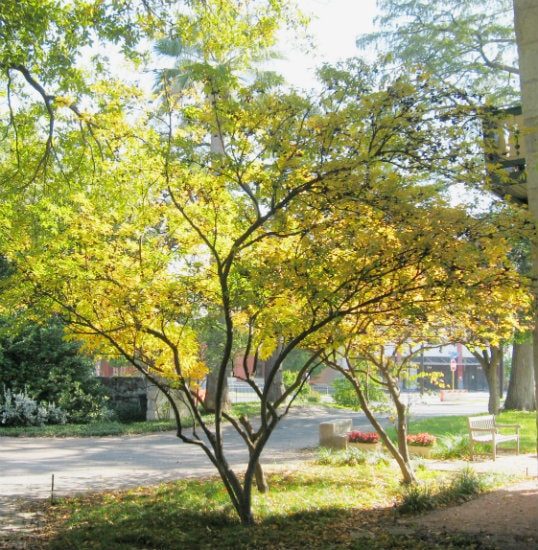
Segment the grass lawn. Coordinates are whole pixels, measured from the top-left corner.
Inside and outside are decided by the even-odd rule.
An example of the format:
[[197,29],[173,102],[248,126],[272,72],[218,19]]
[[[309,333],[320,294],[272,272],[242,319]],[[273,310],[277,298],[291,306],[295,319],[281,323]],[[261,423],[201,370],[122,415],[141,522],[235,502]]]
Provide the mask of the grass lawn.
[[[194,548],[199,549],[248,549],[410,548],[432,548],[425,532],[423,542],[415,536],[394,536],[390,531],[397,513],[394,506],[401,497],[398,471],[383,462],[377,465],[343,466],[306,465],[299,471],[272,474],[268,476],[270,491],[265,495],[254,493],[255,526],[247,528],[239,525],[220,480],[184,480],[155,487],[66,499],[48,508],[47,547],[54,549],[93,549],[97,550]],[[449,475],[423,471],[418,474],[435,487]]]
[[[411,418],[409,425],[409,432],[414,433],[427,432],[442,437],[447,435],[454,436],[460,435],[467,436],[468,432],[467,423],[467,416],[442,416],[413,421]],[[496,418],[499,423],[512,424],[520,424],[520,449],[522,453],[530,453],[535,451],[536,441],[536,412],[515,411],[501,412]],[[504,444],[500,448],[514,448],[515,444],[513,442]]]

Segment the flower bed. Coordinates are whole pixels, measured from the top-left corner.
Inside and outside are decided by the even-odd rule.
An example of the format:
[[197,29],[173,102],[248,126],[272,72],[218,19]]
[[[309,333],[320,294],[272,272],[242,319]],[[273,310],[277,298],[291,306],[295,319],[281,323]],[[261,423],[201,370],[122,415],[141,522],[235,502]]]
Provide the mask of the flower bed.
[[362,450],[371,451],[376,451],[380,449],[379,435],[375,432],[370,432],[352,431],[348,433],[348,445],[351,447],[358,448]]
[[418,434],[409,434],[406,438],[409,448],[410,454],[421,456],[427,458],[431,456],[434,446],[436,442],[436,437],[431,434],[427,433],[420,433]]

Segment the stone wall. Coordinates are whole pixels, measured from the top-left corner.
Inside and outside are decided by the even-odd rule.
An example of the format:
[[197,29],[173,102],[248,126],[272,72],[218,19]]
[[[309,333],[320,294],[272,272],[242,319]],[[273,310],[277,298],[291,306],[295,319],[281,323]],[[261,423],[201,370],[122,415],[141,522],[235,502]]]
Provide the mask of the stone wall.
[[144,378],[138,377],[98,377],[101,383],[107,388],[110,398],[110,407],[116,414],[120,420],[145,420],[147,413],[147,389],[148,383]]

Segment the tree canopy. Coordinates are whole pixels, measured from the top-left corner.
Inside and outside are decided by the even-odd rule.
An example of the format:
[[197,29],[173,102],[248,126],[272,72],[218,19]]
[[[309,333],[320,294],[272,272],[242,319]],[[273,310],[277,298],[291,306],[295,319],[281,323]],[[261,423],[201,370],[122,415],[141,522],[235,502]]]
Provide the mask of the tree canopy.
[[[163,97],[149,97],[125,79],[97,76],[87,84],[91,100],[86,115],[78,114],[68,102],[53,112],[59,130],[52,134],[40,127],[40,116],[47,118],[47,103],[22,102],[4,119],[0,169],[7,184],[2,191],[7,208],[2,210],[0,248],[15,269],[2,295],[5,307],[61,317],[92,352],[126,358],[166,394],[175,413],[178,438],[201,448],[218,470],[242,522],[252,523],[251,496],[253,477],[260,475],[259,458],[271,434],[311,372],[320,365],[323,351],[340,345],[349,323],[364,328],[397,314],[412,318],[421,306],[458,303],[472,310],[485,293],[512,293],[515,308],[525,304],[523,285],[507,256],[510,242],[504,228],[487,216],[472,216],[462,207],[451,206],[442,190],[452,181],[475,183],[482,177],[475,144],[465,129],[477,116],[464,94],[433,83],[422,73],[384,79],[357,59],[320,69],[321,92],[309,95],[284,88],[279,79],[260,74],[242,80],[231,70],[221,70],[220,60],[241,56],[245,70],[256,59],[246,51],[255,44],[270,45],[278,28],[289,20],[284,2],[207,1],[192,3],[193,18],[178,17],[176,36],[208,49],[202,60],[189,68],[196,77]],[[223,408],[223,388],[229,362],[238,342],[255,362],[272,357],[264,388],[247,379],[260,398],[260,426],[254,429],[246,418],[235,418]],[[210,357],[218,364],[214,425],[207,423],[197,405],[197,387],[207,372],[207,320],[216,318],[224,331]],[[250,459],[243,479],[230,468],[224,448],[222,424],[226,418],[244,440]],[[292,384],[276,399],[268,391],[286,359],[298,347],[307,352]],[[193,429],[184,429],[176,398],[178,391],[194,419]],[[227,33],[220,23],[228,18],[247,34]],[[245,30],[255,4],[259,24]],[[223,146],[217,152],[211,143],[215,135]],[[206,58],[218,59],[218,71]],[[43,157],[43,138],[49,145]]]
[[475,2],[471,0],[448,0],[441,2],[433,2],[425,0],[377,0],[381,14],[376,21],[379,31],[360,37],[357,41],[359,48],[377,47],[379,51],[387,55],[394,64],[407,66],[413,65],[456,85],[471,90],[483,96],[484,100],[502,106],[519,101],[519,74],[511,0],[490,0],[486,2]]

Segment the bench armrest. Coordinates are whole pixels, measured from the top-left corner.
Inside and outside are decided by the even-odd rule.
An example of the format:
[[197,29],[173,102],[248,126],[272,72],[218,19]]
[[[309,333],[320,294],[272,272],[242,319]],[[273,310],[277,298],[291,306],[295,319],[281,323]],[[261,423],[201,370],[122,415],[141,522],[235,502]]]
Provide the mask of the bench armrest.
[[474,428],[470,427],[469,430],[471,432],[487,432],[491,433],[496,431],[496,429],[494,428]]
[[520,429],[521,427],[521,425],[517,424],[502,424],[496,423],[496,427],[509,428],[515,428]]

